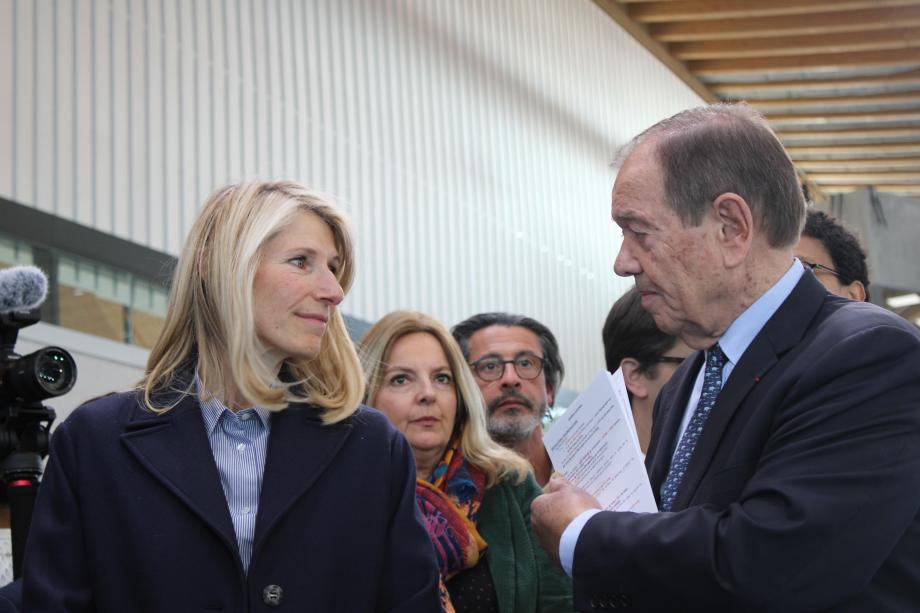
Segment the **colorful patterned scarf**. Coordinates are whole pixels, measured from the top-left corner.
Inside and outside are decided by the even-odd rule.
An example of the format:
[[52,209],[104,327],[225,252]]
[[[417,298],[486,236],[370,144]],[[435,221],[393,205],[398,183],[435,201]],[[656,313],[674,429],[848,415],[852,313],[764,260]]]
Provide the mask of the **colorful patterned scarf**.
[[427,530],[438,557],[441,576],[441,599],[443,611],[453,611],[443,582],[465,569],[475,566],[487,545],[476,529],[477,514],[485,491],[485,474],[465,459],[460,448],[459,438],[454,437],[449,445],[441,461],[432,473],[430,482],[421,478],[417,479],[416,492],[417,503],[424,518]]

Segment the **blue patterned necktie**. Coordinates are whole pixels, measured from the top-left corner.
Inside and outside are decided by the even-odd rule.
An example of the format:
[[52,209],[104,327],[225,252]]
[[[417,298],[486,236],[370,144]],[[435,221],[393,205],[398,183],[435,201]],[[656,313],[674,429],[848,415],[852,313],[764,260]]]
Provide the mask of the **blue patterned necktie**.
[[671,463],[669,471],[660,491],[660,511],[670,511],[700,435],[721,389],[723,367],[727,358],[717,343],[707,353],[702,392],[697,406],[679,443]]

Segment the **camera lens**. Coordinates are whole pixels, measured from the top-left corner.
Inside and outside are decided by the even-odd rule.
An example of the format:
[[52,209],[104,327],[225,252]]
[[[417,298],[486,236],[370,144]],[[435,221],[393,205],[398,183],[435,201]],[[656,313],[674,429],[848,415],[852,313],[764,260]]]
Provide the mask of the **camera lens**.
[[43,348],[7,364],[6,372],[0,372],[0,396],[6,397],[7,401],[33,402],[67,393],[74,385],[76,378],[76,365],[70,354],[62,348],[52,346]]
[[71,389],[75,380],[74,373],[75,369],[73,361],[69,354],[55,347],[43,349],[36,358],[35,367],[36,378],[39,383],[49,394],[56,396],[65,393]]

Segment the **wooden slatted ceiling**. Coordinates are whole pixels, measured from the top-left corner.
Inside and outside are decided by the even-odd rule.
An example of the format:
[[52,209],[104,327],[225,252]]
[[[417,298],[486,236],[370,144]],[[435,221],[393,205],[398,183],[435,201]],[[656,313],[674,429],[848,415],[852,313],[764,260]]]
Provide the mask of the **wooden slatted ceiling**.
[[803,176],[819,197],[872,185],[882,191],[920,196],[920,0],[593,0],[597,5],[642,43],[706,100],[744,100],[761,110],[772,123]]

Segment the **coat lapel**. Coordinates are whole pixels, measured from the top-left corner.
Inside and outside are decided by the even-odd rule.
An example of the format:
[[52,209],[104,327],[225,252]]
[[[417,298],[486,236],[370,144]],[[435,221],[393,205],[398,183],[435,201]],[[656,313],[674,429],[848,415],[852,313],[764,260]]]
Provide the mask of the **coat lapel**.
[[522,572],[528,577],[536,577],[536,568],[533,564],[533,554],[523,559],[515,559],[513,554],[519,547],[515,527],[510,520],[514,510],[510,508],[505,484],[497,484],[486,490],[479,512],[477,527],[484,540],[489,544],[485,553],[487,557],[491,577],[496,588],[496,593],[500,611],[516,611],[515,602],[519,595],[514,587],[518,585],[517,575]]
[[316,481],[332,463],[353,430],[353,417],[332,425],[324,425],[320,419],[317,409],[304,405],[293,405],[288,409],[273,414],[271,424],[264,475],[254,536],[253,557],[257,555],[261,544],[281,517]]
[[703,477],[708,470],[725,432],[736,412],[752,389],[769,377],[768,373],[783,354],[793,347],[801,340],[822,304],[826,294],[824,287],[810,274],[805,273],[790,295],[768,321],[742,355],[722,389],[699,439],[673,504],[674,511],[686,508],[692,499]]
[[187,395],[177,406],[163,414],[153,414],[139,406],[127,424],[122,439],[127,448],[150,473],[189,507],[220,537],[235,556],[239,555],[234,529],[216,465],[196,398]]

